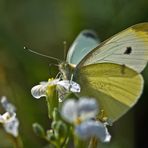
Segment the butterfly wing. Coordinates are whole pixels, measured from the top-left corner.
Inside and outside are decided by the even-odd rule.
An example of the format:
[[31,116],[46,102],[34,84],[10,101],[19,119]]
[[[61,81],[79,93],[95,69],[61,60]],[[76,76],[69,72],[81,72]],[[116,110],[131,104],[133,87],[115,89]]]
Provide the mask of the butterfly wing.
[[142,23],[133,26],[121,32],[107,40],[102,43],[94,49],[88,54],[87,54],[79,64],[77,67],[80,67],[92,64],[101,63],[106,63],[104,62],[111,63],[115,63],[128,66],[138,72],[141,72],[145,67],[147,63],[148,57],[148,23]]
[[143,89],[143,80],[142,76],[135,71],[123,65],[114,64],[110,63],[102,63],[100,64],[94,64],[82,67],[77,73],[77,77],[76,78],[81,87],[81,95],[86,96],[86,95],[98,99],[99,105],[100,105],[100,109],[103,109],[108,118],[113,122],[115,121],[131,108],[137,101]]
[[99,45],[99,40],[96,34],[92,31],[88,30],[85,30],[81,32],[76,39],[70,48],[67,54],[67,58],[66,61],[71,64],[77,65],[82,59],[84,57],[94,48]]

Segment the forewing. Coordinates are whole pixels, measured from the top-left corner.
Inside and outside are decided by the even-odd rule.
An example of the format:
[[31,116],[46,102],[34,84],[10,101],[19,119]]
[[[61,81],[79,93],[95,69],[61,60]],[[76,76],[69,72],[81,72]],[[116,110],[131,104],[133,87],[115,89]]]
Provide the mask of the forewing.
[[148,57],[148,23],[142,23],[133,26],[121,32],[116,35],[105,41],[95,48],[87,55],[85,56],[78,66],[79,67],[97,63],[115,63],[128,66],[138,72],[140,72],[143,70],[147,63]]
[[81,69],[77,71],[76,79],[80,85],[81,87],[81,95],[86,96],[94,97],[94,98],[98,99],[99,104],[101,109],[103,109],[108,117],[113,122],[123,115],[126,112],[135,104],[140,96],[143,89],[143,80],[142,76],[135,71],[125,66],[120,65],[116,64],[107,63],[104,63],[100,64],[95,64],[82,67]]
[[99,45],[99,40],[96,34],[92,31],[88,30],[85,30],[81,32],[73,43],[69,50],[67,54],[67,58],[66,61],[71,64],[77,65],[82,59],[85,56],[93,49],[97,46]]

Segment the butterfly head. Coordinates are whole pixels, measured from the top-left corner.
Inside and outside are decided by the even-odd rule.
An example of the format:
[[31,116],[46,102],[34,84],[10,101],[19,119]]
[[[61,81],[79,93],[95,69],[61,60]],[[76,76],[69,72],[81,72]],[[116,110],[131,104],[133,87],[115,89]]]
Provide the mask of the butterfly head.
[[71,80],[71,78],[75,68],[75,65],[70,64],[67,62],[63,62],[59,64],[59,69],[62,75],[62,79],[69,80]]

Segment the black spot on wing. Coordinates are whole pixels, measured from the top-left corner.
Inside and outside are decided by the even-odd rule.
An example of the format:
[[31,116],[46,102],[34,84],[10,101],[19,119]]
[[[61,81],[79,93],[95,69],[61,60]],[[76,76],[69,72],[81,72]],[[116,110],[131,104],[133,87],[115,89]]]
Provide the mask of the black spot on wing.
[[83,32],[83,35],[88,38],[91,38],[95,40],[98,40],[98,38],[97,34],[93,31],[87,31],[87,30]]
[[130,54],[132,53],[132,48],[131,47],[127,47],[124,53],[125,54],[129,55]]

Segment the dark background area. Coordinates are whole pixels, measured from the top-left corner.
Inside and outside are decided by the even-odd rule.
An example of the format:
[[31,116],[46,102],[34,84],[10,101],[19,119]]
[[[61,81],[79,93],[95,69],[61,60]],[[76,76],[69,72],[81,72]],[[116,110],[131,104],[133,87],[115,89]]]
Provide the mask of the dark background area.
[[[32,97],[30,93],[31,86],[38,84],[38,82],[47,80],[50,77],[54,77],[58,69],[54,66],[49,67],[49,64],[54,64],[54,61],[32,54],[23,49],[24,45],[28,47],[44,54],[59,58],[60,59],[64,59],[63,41],[67,41],[68,46],[70,45],[80,31],[84,29],[92,29],[96,31],[102,41],[130,26],[139,23],[148,21],[148,1],[146,0],[88,0],[77,0],[73,1],[59,0],[0,0],[0,95],[6,95],[17,108],[17,113],[20,120],[20,131],[25,147],[33,147],[40,148],[45,146],[45,142],[41,140],[32,132],[32,123],[37,121],[43,125],[46,129],[49,128],[50,123],[47,116],[47,111],[45,99],[41,99],[37,100]],[[148,146],[147,142],[148,124],[147,118],[148,112],[148,91],[147,93],[148,85],[148,66],[143,73],[145,81],[145,85],[144,92],[139,101],[132,109],[109,129],[112,135],[112,139],[111,143],[103,145],[104,148],[147,148]],[[0,148],[9,148],[5,134],[0,128]]]

